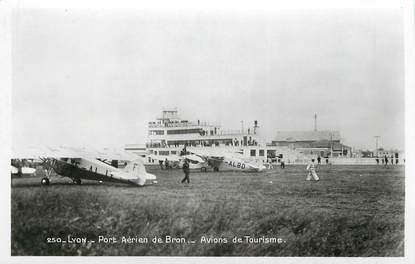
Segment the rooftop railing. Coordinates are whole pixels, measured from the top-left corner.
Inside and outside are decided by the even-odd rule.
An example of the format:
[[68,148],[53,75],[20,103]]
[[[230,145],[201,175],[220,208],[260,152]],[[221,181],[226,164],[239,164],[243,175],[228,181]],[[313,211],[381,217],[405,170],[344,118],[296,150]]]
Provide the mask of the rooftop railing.
[[216,134],[221,135],[254,135],[256,134],[252,132],[254,131],[252,130],[244,129],[246,130],[228,130],[220,131]]
[[163,123],[153,122],[149,122],[148,125],[149,128],[155,128],[174,127],[213,127],[216,125],[206,122],[173,122]]

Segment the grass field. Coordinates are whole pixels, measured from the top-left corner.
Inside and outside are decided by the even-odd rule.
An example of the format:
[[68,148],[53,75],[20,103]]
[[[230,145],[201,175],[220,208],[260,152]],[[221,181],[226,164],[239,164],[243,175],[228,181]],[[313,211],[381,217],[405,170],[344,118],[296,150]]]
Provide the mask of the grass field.
[[[191,172],[191,183],[188,187],[179,183],[184,174],[179,170],[168,171],[148,170],[157,175],[159,183],[155,186],[137,187],[114,184],[85,183],[80,186],[72,185],[70,179],[61,178],[47,187],[41,187],[39,178],[12,179],[11,210],[11,245],[12,255],[139,255],[162,256],[329,256],[404,256],[404,166],[386,168],[379,166],[323,166],[318,170],[321,182],[305,182],[305,166],[287,166],[284,170],[276,169],[262,173],[212,172]],[[115,237],[119,240],[124,236],[149,238],[148,244],[98,243],[99,236]],[[232,238],[246,235],[257,238],[280,238],[279,243],[233,243]],[[87,238],[89,242],[80,244],[62,243],[47,243],[47,238],[59,238],[66,239],[68,235]],[[165,241],[166,236],[186,239],[186,243],[165,243],[155,244],[150,241],[155,235]],[[203,238],[216,238],[216,243],[203,243]]]

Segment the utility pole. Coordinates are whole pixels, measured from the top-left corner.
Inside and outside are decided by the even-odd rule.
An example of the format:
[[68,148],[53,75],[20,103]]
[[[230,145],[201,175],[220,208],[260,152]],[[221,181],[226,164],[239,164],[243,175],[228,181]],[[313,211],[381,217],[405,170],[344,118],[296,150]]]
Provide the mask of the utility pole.
[[317,115],[315,112],[314,119],[314,131],[317,131]]
[[378,155],[378,141],[380,137],[381,136],[374,136],[376,140],[376,148],[375,151],[377,157]]
[[244,122],[245,121],[241,120],[241,124],[242,134],[244,133]]

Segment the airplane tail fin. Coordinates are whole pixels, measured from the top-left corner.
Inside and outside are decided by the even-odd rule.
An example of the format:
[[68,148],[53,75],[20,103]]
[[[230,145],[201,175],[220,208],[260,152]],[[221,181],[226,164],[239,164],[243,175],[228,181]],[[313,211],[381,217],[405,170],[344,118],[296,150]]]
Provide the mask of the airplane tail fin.
[[262,159],[260,159],[257,163],[258,167],[258,171],[261,171],[265,169],[264,163]]
[[127,173],[128,173],[133,176],[134,176],[134,181],[136,181],[137,185],[143,186],[146,182],[147,178],[147,173],[145,169],[143,161],[140,159],[135,159],[137,160],[133,160],[127,164],[127,166],[122,170]]

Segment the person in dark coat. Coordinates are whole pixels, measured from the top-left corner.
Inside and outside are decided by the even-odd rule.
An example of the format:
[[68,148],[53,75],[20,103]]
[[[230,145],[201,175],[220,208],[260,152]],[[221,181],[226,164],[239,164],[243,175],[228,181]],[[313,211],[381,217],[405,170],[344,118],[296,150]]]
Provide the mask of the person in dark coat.
[[185,175],[186,176],[182,179],[181,183],[183,183],[187,181],[187,183],[190,183],[189,174],[190,172],[189,167],[189,163],[187,159],[185,159],[183,166],[183,171]]
[[285,167],[285,162],[282,157],[280,160],[280,166],[283,170]]

